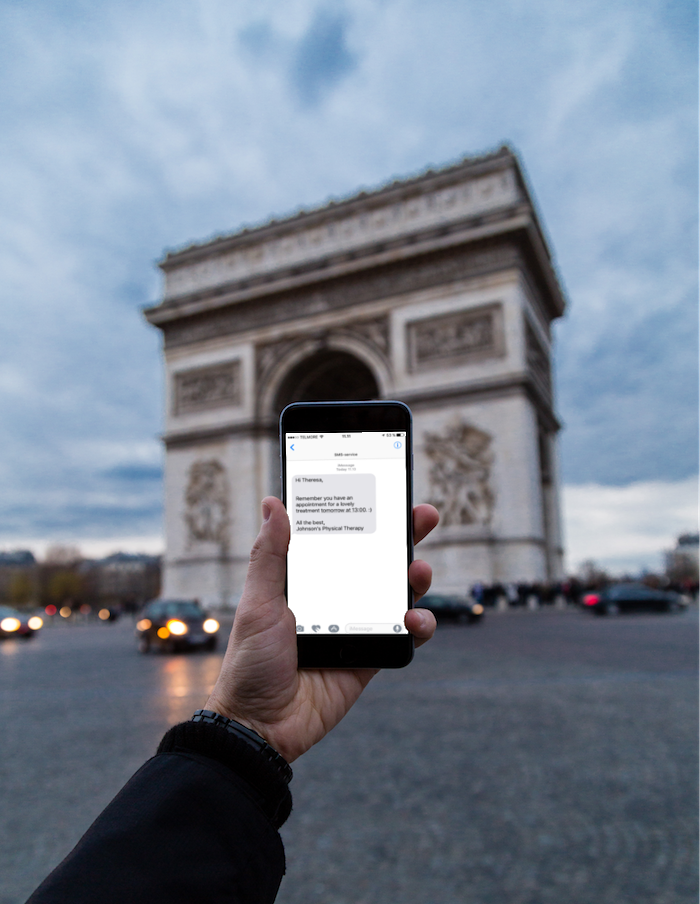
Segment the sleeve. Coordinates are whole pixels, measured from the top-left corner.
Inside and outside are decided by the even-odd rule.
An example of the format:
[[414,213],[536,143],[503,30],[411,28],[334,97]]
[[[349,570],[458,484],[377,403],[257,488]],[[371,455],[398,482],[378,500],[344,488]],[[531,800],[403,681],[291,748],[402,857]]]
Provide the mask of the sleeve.
[[156,755],[137,772],[91,826],[73,850],[32,895],[27,904],[143,904],[270,904],[274,901],[285,869],[284,848],[277,830],[292,810],[288,787],[255,752],[216,726],[184,723],[168,731]]

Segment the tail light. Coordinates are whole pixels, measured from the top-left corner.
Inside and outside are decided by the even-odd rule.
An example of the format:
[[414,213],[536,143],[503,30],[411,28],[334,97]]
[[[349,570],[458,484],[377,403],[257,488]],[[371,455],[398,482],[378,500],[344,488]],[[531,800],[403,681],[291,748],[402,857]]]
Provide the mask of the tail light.
[[583,601],[584,605],[591,606],[597,605],[600,601],[600,596],[596,594],[588,594],[583,597]]

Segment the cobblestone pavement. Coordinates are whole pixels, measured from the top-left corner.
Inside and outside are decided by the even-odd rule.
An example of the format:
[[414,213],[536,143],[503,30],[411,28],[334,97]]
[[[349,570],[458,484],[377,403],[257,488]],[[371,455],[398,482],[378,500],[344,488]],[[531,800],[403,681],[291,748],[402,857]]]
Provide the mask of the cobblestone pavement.
[[[696,610],[680,615],[640,615],[601,620],[579,612],[491,614],[479,627],[443,627],[407,670],[381,673],[338,729],[295,764],[294,811],[283,832],[289,863],[278,904],[654,904],[697,903],[697,614]],[[218,671],[219,654],[139,657],[134,651],[130,623],[47,629],[36,641],[0,643],[0,904],[20,904],[72,845],[132,772],[152,753],[165,729],[201,705]]]

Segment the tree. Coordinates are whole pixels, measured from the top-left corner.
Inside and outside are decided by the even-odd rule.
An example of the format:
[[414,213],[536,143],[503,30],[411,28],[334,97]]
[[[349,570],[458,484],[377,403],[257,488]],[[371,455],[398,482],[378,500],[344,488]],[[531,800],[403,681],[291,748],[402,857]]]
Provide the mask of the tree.
[[50,546],[47,550],[44,559],[46,564],[66,566],[74,565],[82,559],[82,555],[80,549],[74,545],[57,543]]
[[57,572],[51,576],[48,586],[48,595],[52,602],[57,605],[67,604],[75,601],[82,595],[83,589],[83,580],[81,576],[72,571],[63,570]]
[[35,594],[35,589],[34,582],[27,572],[21,571],[12,576],[9,587],[9,597],[12,604],[19,607],[24,606],[31,602]]

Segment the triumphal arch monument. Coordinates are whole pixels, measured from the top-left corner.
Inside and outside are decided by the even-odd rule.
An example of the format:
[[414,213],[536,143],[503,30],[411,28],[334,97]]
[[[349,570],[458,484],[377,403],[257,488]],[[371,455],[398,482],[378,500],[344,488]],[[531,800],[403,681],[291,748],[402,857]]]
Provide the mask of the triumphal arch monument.
[[419,550],[434,566],[434,590],[461,593],[474,582],[547,581],[561,577],[562,563],[556,444],[559,425],[554,408],[551,363],[551,322],[563,314],[565,302],[535,208],[515,154],[507,148],[282,219],[169,253],[160,264],[165,276],[164,299],[144,313],[163,333],[166,374],[165,560],[164,595],[199,598],[208,605],[234,605],[241,593],[250,547],[258,529],[262,496],[279,493],[278,414],[292,400],[395,398],[405,401],[413,410],[415,435],[415,499],[434,503],[441,512],[441,525]]

